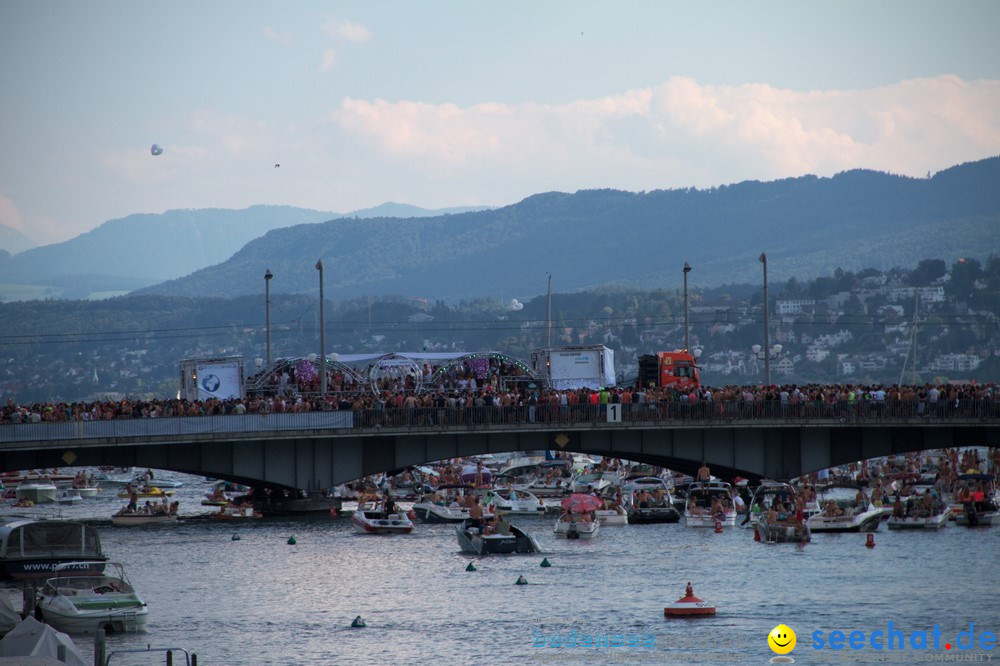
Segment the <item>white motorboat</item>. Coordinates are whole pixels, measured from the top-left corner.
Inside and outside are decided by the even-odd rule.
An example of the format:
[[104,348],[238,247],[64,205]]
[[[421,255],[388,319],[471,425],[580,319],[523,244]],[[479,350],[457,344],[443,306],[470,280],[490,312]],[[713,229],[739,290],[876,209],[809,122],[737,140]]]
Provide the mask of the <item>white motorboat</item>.
[[690,527],[714,527],[718,524],[724,526],[735,526],[736,518],[736,511],[733,499],[733,490],[730,483],[714,480],[712,481],[697,481],[690,484],[687,493],[687,502],[684,513],[686,525]]
[[495,529],[488,529],[485,522],[471,519],[456,527],[456,536],[462,552],[479,555],[515,553],[540,553],[541,549],[535,539],[519,528],[498,517]]
[[768,543],[805,543],[811,541],[811,532],[807,522],[796,523],[794,513],[779,513],[774,509],[762,512],[759,516],[754,527],[760,541]]
[[477,490],[471,485],[464,484],[442,485],[431,495],[425,495],[417,502],[412,505],[412,509],[417,518],[425,523],[459,523],[469,518],[469,509],[463,502]]
[[55,565],[70,563],[82,564],[78,569],[85,569],[98,560],[101,567],[92,572],[103,572],[103,561],[108,559],[103,552],[98,532],[95,527],[74,522],[57,520],[35,520],[24,518],[11,518],[0,521],[0,577],[20,579],[27,578],[47,578]]
[[228,481],[219,481],[213,485],[212,491],[205,493],[202,501],[202,505],[211,506],[225,506],[232,503],[237,502],[242,498],[252,493],[252,489],[248,486]]
[[872,532],[878,530],[883,510],[871,504],[866,494],[857,484],[847,483],[833,483],[818,489],[818,498],[821,511],[809,517],[807,523],[812,532]]
[[81,502],[83,499],[78,489],[74,488],[58,489],[56,495],[53,501],[60,504],[75,504]]
[[589,493],[593,491],[600,495],[604,493],[609,487],[621,485],[622,481],[620,474],[606,471],[607,472],[589,472],[580,474],[573,479],[571,486],[571,491],[575,493]]
[[538,497],[561,497],[570,494],[571,478],[571,460],[544,460],[521,458],[514,461],[497,476],[497,485],[509,484],[518,491],[528,492]]
[[593,539],[598,534],[601,523],[592,516],[585,514],[574,514],[566,513],[556,522],[553,531],[557,537],[564,537],[568,539]]
[[797,493],[790,484],[771,480],[762,480],[759,486],[755,489],[750,502],[748,511],[740,525],[757,525],[759,517],[767,513],[769,509],[773,508],[780,513],[795,512],[795,500]]
[[619,507],[611,509],[599,509],[594,512],[598,522],[604,526],[623,526],[629,524],[628,514],[624,508]]
[[675,523],[680,520],[680,512],[674,507],[668,484],[661,477],[650,476],[633,478],[623,488],[623,497],[627,511],[629,524],[646,524]]
[[404,512],[388,512],[380,510],[370,503],[362,503],[352,517],[352,522],[355,526],[356,532],[364,534],[389,535],[400,534],[408,534],[412,532],[414,525]]
[[112,516],[111,521],[113,525],[120,526],[129,526],[177,523],[178,517],[176,513],[152,513],[120,511]]
[[546,508],[534,494],[523,490],[519,491],[511,488],[493,490],[487,494],[485,502],[488,511],[494,513],[498,512],[502,515],[542,515],[546,512]]
[[1000,504],[1000,499],[992,477],[987,474],[962,474],[957,477],[952,488],[952,498],[949,506],[957,524],[968,526],[980,526],[991,525],[995,522],[1000,523],[1000,518],[997,514],[997,508]]
[[53,482],[41,480],[19,483],[15,492],[17,499],[30,501],[36,504],[43,503],[54,502],[55,501],[58,490]]
[[148,612],[147,605],[134,589],[124,572],[123,566],[116,562],[99,562],[102,573],[80,573],[79,568],[80,563],[57,565],[52,576],[38,593],[37,605],[45,622],[62,632],[73,634],[91,634],[101,627],[108,633],[138,631],[146,631]]

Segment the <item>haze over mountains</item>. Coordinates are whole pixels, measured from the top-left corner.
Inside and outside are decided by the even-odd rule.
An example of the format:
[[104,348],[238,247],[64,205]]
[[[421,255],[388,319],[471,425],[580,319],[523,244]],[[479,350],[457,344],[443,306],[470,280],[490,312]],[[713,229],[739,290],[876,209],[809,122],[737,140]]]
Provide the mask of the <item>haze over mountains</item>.
[[[48,297],[85,298],[96,292],[124,292],[186,275],[205,267],[224,261],[248,242],[275,228],[323,221],[339,217],[420,217],[482,209],[468,207],[433,210],[389,202],[376,207],[343,214],[311,210],[287,206],[255,206],[242,210],[213,209],[171,210],[161,214],[137,214],[109,221],[90,231],[67,241],[31,249],[34,244],[11,228],[0,227],[0,248],[15,256],[0,252],[0,285],[17,284],[48,288]],[[17,236],[22,237],[27,244],[18,241]]]
[[135,215],[109,222],[68,242],[28,250],[12,257],[0,253],[0,284],[48,285],[47,297],[82,298],[101,292],[126,291],[196,297],[261,293],[265,268],[275,273],[270,288],[277,293],[317,293],[316,259],[324,259],[325,295],[335,299],[390,293],[429,298],[455,299],[504,294],[523,299],[545,292],[547,271],[553,273],[554,287],[563,292],[607,284],[677,288],[685,260],[695,268],[690,281],[701,286],[761,281],[760,252],[768,252],[770,279],[806,279],[842,269],[912,267],[924,258],[986,257],[1000,247],[1000,156],[953,167],[924,180],[856,169],[828,178],[805,176],[770,182],[751,181],[704,190],[686,189],[633,193],[611,189],[539,194],[509,206],[486,210],[451,209],[433,212],[393,203],[344,216],[290,207],[256,206],[240,211],[206,209],[170,211],[161,215]]

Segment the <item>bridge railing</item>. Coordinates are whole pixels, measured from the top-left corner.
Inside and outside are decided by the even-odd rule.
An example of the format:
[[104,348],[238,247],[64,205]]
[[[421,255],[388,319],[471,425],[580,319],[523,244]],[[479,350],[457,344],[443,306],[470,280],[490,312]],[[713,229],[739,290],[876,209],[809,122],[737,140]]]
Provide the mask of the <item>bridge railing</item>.
[[929,403],[920,401],[864,401],[783,403],[779,401],[748,401],[681,403],[644,403],[592,405],[544,405],[469,407],[391,408],[345,411],[338,410],[295,413],[252,413],[223,415],[144,418],[125,418],[97,421],[49,421],[0,425],[0,443],[119,438],[167,437],[209,434],[230,434],[307,430],[345,430],[370,432],[388,428],[421,430],[428,429],[465,429],[487,427],[557,427],[561,425],[584,424],[665,425],[685,423],[709,426],[758,421],[808,423],[899,423],[992,421],[1000,422],[1000,401],[977,400]]

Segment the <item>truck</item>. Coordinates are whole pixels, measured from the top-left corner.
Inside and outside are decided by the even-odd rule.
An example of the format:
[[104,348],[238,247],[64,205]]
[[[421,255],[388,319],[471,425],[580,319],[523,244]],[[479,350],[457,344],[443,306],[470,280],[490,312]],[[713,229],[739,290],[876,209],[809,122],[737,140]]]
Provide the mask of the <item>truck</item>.
[[614,366],[614,351],[602,345],[582,345],[578,346],[544,347],[533,350],[531,356],[531,367],[535,377],[548,387],[558,390],[589,388],[595,390],[616,385],[616,378]]
[[671,387],[681,389],[686,389],[700,386],[700,379],[696,356],[685,350],[663,351],[639,356],[638,361],[639,370],[637,385],[644,388],[657,387]]

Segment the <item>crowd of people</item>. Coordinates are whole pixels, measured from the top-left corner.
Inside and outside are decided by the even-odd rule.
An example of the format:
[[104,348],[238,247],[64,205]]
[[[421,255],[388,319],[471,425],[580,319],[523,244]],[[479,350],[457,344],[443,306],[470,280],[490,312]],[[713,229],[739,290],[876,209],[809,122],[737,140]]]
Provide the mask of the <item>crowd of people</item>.
[[264,393],[224,400],[142,399],[20,404],[10,401],[0,408],[0,425],[68,421],[101,421],[124,419],[340,411],[355,411],[354,427],[438,425],[472,423],[589,421],[602,417],[608,404],[622,404],[622,420],[798,418],[870,419],[887,418],[1000,418],[1000,387],[994,384],[900,386],[816,385],[694,387],[682,390],[671,387],[625,387],[567,390],[538,389],[521,382],[471,387],[463,374],[466,388],[437,389],[421,391],[391,390],[375,392],[371,390],[332,391],[325,395]]

